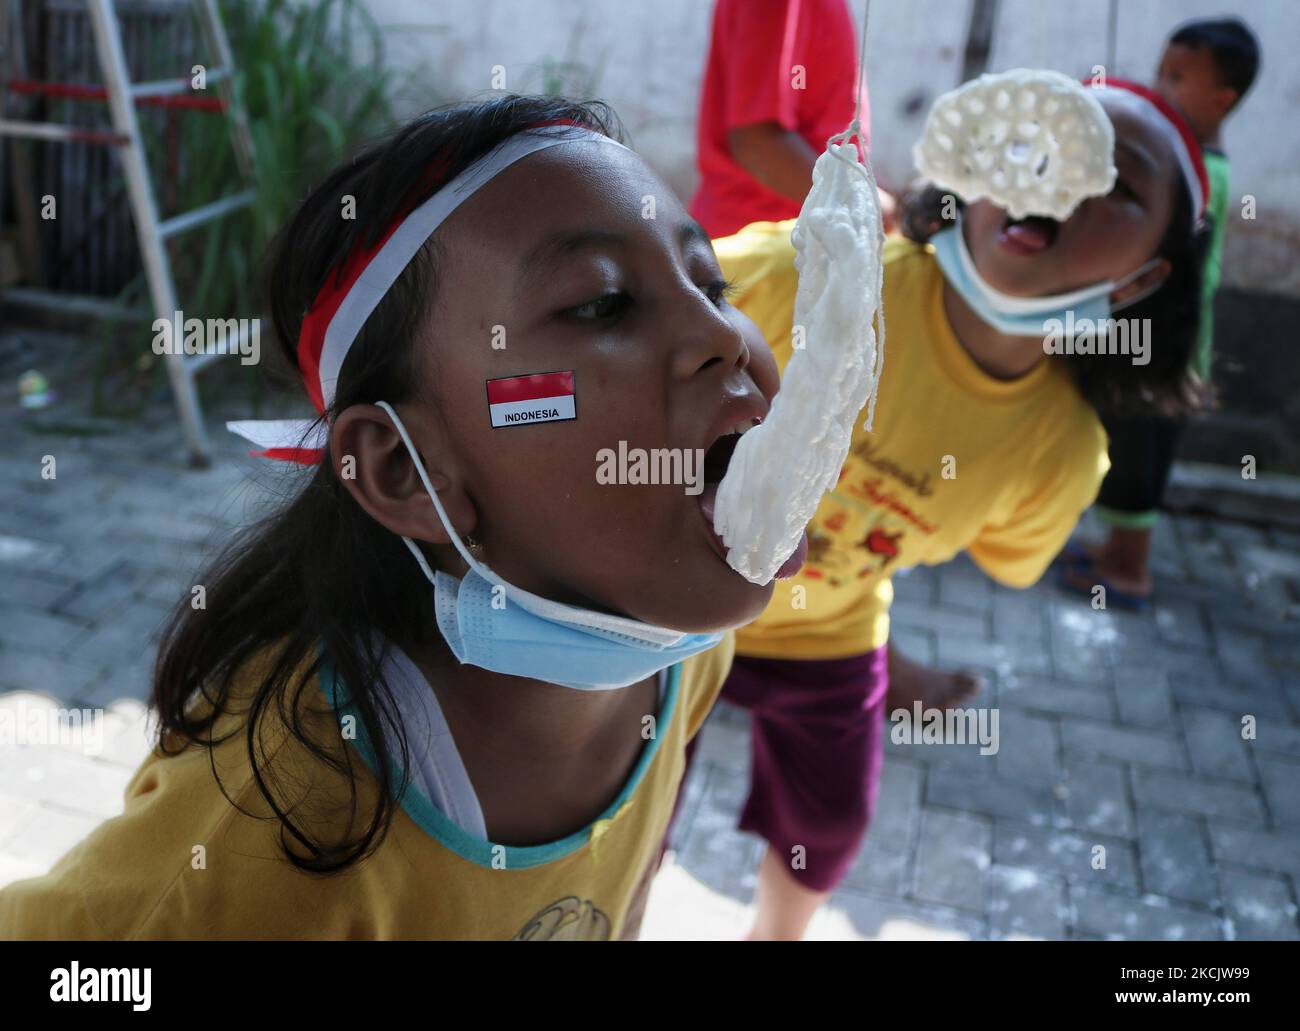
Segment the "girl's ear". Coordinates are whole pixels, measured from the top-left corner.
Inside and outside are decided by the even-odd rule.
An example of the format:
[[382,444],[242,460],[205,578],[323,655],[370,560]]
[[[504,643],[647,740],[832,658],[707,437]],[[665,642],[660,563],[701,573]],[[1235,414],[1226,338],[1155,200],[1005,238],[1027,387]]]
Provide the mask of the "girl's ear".
[[1167,259],[1161,258],[1153,265],[1131,281],[1111,292],[1109,298],[1112,306],[1117,307],[1133,302],[1152,293],[1162,285],[1172,270],[1172,265]]
[[[450,544],[450,539],[401,437],[388,414],[376,405],[349,406],[335,418],[330,435],[330,458],[339,479],[359,505],[380,524],[396,534],[436,544]],[[403,421],[453,527],[462,538],[474,531],[477,513],[456,472],[454,463],[440,460],[448,451],[435,420],[422,418],[416,411],[403,412]]]

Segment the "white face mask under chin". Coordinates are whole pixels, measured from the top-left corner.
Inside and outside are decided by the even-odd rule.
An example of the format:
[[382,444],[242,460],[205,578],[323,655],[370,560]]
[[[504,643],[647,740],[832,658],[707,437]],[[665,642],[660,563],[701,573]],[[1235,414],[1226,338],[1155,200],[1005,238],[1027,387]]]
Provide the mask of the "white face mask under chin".
[[1002,333],[1018,336],[1042,337],[1046,331],[1045,323],[1052,320],[1064,321],[1068,312],[1072,312],[1076,321],[1087,318],[1099,322],[1151,295],[1163,284],[1162,278],[1121,302],[1111,303],[1110,294],[1139,279],[1162,262],[1160,257],[1154,257],[1132,272],[1114,281],[1108,280],[1065,293],[1031,297],[1008,295],[991,286],[979,273],[965,243],[960,220],[955,224],[936,233],[931,239],[936,259],[946,280],[983,322]]

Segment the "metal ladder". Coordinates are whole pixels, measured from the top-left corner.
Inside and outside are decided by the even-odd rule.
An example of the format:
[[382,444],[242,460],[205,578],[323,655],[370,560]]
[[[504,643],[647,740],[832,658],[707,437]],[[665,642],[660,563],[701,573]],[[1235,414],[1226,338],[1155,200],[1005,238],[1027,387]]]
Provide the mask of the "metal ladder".
[[[165,220],[160,218],[151,183],[135,107],[136,100],[190,93],[190,78],[131,83],[114,0],[86,0],[111,118],[112,134],[66,125],[6,119],[7,109],[0,107],[0,135],[58,142],[110,145],[118,148],[155,317],[172,322],[179,308],[166,240],[251,204],[257,192],[252,187]],[[232,85],[233,65],[228,39],[215,0],[194,0],[205,45],[217,66],[206,68],[206,84],[216,83],[229,122],[236,160],[247,184],[254,182],[253,145],[245,114],[237,103]],[[221,354],[215,352],[187,355],[175,347],[163,355],[191,466],[204,466],[210,461],[210,450],[195,382],[196,374]],[[0,300],[13,300],[37,307],[66,308],[73,296],[32,289],[0,292]],[[13,18],[3,18],[5,65],[12,67],[20,53],[21,28],[14,32]],[[239,353],[253,322],[242,319],[240,336],[226,342],[224,353]],[[0,81],[0,97],[5,97],[4,76]],[[93,307],[94,299],[83,299]]]

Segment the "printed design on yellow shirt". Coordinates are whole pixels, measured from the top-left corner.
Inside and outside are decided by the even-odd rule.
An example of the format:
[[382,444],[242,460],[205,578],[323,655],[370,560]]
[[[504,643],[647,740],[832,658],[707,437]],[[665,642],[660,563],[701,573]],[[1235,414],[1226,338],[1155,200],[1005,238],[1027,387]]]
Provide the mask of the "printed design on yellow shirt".
[[920,516],[906,498],[908,493],[925,499],[935,492],[930,472],[916,473],[879,454],[871,441],[863,440],[854,445],[837,481],[809,528],[810,548],[802,576],[835,587],[874,576],[889,576],[909,534],[932,535],[939,526]]
[[894,489],[895,483],[920,498],[928,498],[934,494],[930,472],[916,473],[880,454],[878,449],[871,440],[858,440],[852,447],[832,494],[843,494],[894,514],[907,524],[927,536],[934,534],[940,527],[923,517]]
[[575,896],[567,896],[544,908],[528,921],[520,931],[514,936],[513,940],[609,940],[611,936],[611,925],[608,916],[589,900],[581,900]]
[[[841,509],[817,521],[809,529],[810,547],[808,559],[800,576],[835,587],[878,574],[887,575],[892,572],[891,566],[900,553],[906,529],[892,522],[887,516],[867,528],[863,518],[855,519],[849,511]],[[823,511],[834,502],[833,498],[823,502]]]

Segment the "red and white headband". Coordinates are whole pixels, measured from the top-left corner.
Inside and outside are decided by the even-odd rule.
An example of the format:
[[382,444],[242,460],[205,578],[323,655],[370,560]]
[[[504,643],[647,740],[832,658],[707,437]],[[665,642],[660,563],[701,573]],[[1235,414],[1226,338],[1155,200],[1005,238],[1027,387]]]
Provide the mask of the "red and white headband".
[[1160,132],[1173,149],[1193,203],[1193,221],[1201,222],[1209,200],[1209,183],[1201,148],[1190,127],[1178,110],[1156,92],[1141,84],[1121,79],[1107,78],[1104,84],[1089,86],[1104,97],[1116,99],[1130,110],[1148,112],[1153,109],[1161,116],[1157,123]]
[[[371,314],[430,236],[462,203],[512,164],[534,153],[565,143],[601,143],[627,149],[611,138],[580,125],[566,122],[536,126],[513,135],[478,159],[411,211],[399,217],[371,248],[358,243],[337,275],[328,276],[301,325],[297,354],[306,389],[318,413],[324,414],[334,400],[339,374],[350,349]],[[314,465],[322,457],[328,440],[328,427],[316,420],[259,420],[226,422],[227,428],[264,449],[253,455]]]

